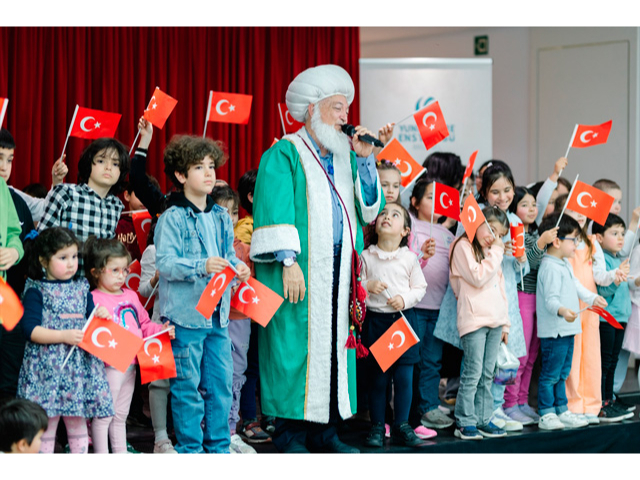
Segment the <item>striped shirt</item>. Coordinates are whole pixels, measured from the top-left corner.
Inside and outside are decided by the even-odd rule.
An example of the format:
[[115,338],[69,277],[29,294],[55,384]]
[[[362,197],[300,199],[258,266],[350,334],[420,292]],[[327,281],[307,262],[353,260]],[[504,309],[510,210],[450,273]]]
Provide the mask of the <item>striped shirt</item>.
[[529,294],[536,294],[536,291],[538,272],[539,267],[546,250],[542,250],[536,245],[540,235],[537,232],[533,233],[525,232],[525,249],[528,261],[531,269],[530,273],[524,276],[524,289],[519,277],[515,277],[518,281],[517,286],[518,291],[522,291]]

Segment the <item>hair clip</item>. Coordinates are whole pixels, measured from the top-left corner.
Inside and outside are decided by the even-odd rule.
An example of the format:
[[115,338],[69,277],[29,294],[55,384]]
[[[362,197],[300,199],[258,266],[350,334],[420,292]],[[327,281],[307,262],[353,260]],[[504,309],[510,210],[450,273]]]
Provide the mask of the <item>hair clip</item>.
[[30,240],[31,240],[35,239],[38,235],[38,231],[34,229],[33,229],[24,237],[26,241],[27,239]]

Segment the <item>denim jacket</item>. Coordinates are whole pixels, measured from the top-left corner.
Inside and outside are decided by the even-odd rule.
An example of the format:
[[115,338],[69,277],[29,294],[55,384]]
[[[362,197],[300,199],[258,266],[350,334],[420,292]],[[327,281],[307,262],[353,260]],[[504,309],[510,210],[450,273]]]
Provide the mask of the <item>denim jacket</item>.
[[[231,265],[236,266],[243,263],[236,257],[233,245],[233,228],[231,219],[226,210],[218,205],[209,205],[204,213],[194,211],[195,207],[185,205],[185,199],[180,205],[171,207],[163,213],[158,222],[154,236],[156,247],[156,264],[160,274],[159,286],[160,308],[161,316],[184,328],[212,328],[212,317],[219,316],[221,328],[228,325],[231,294],[231,288],[227,287],[216,310],[211,318],[205,318],[195,308],[202,294],[213,275],[207,273],[205,267],[207,259],[212,256],[219,256],[228,260]],[[208,224],[216,233],[215,238],[206,238],[204,221],[211,221],[214,225]]]

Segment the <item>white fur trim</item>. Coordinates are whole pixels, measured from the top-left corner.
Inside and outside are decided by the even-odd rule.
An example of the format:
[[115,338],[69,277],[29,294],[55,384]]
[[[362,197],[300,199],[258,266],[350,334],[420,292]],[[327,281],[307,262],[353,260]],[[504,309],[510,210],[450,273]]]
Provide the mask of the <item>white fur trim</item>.
[[[309,226],[308,300],[309,334],[305,420],[327,423],[329,419],[331,364],[327,359],[331,358],[331,330],[333,267],[333,231],[332,216],[326,214],[332,210],[330,185],[321,166],[296,134],[287,137],[296,145],[306,177],[308,206]],[[348,300],[351,271],[351,237],[348,230],[349,225],[343,209],[343,245],[338,290],[337,352],[338,368],[338,406],[340,415],[344,418],[352,416],[348,391],[346,342],[348,331]],[[355,240],[357,223],[354,201],[354,186],[351,174],[350,157],[347,150],[346,155],[334,155],[334,182],[349,211],[349,217],[354,228],[352,232]],[[299,132],[312,149],[312,144],[305,131]]]
[[292,250],[297,254],[301,253],[300,241],[298,232],[294,225],[272,225],[258,228],[254,230],[251,240],[250,256],[251,260],[257,263],[267,263],[275,261],[275,256],[269,255],[281,250]]
[[377,217],[380,207],[381,200],[383,197],[380,180],[376,169],[376,178],[377,200],[372,206],[367,206],[362,196],[361,183],[359,172],[356,177],[355,188],[355,192],[356,198],[360,204],[363,221],[368,224],[374,221]]

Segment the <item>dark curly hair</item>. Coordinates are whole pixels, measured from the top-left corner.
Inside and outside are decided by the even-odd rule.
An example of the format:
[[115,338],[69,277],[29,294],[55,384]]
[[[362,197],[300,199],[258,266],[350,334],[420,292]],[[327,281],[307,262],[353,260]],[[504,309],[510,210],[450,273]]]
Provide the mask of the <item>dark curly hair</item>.
[[116,238],[110,239],[100,239],[92,234],[86,241],[84,247],[85,269],[85,275],[89,282],[92,289],[97,288],[100,272],[106,265],[110,258],[127,258],[127,264],[131,263],[131,256],[123,243]]
[[27,269],[27,276],[35,280],[43,279],[45,275],[43,268],[57,252],[72,245],[76,245],[78,249],[78,255],[80,255],[81,243],[72,231],[63,227],[52,227],[42,231],[32,240],[25,240],[25,258],[28,262]]
[[227,158],[224,152],[222,142],[212,140],[212,139],[186,135],[178,135],[173,137],[164,150],[164,172],[171,180],[179,191],[183,191],[183,186],[175,175],[175,171],[186,176],[190,166],[201,163],[207,155],[212,158],[216,169],[222,166],[226,162]]
[[[388,206],[393,205],[398,206],[402,210],[404,218],[404,228],[408,228],[411,229],[412,223],[409,213],[403,205],[399,202],[390,202],[385,205],[384,211]],[[369,245],[377,245],[378,241],[378,235],[375,229],[377,222],[377,217],[375,222],[368,226],[368,235]],[[399,247],[407,246],[409,241],[409,235],[402,238]],[[378,216],[382,215],[382,211]]]
[[113,138],[99,138],[90,144],[82,153],[78,162],[78,169],[77,184],[87,184],[90,177],[96,156],[105,149],[107,154],[113,151],[118,156],[120,174],[118,180],[110,189],[108,194],[117,195],[123,191],[126,184],[125,180],[130,170],[130,159],[128,150],[122,143]]

